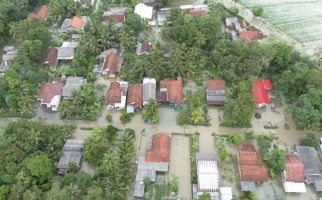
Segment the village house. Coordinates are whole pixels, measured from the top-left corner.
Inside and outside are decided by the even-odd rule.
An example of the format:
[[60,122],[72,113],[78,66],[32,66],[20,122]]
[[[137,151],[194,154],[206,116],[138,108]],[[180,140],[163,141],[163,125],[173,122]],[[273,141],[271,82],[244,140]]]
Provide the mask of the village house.
[[34,19],[41,20],[45,20],[48,16],[49,10],[47,6],[44,5],[40,7],[34,12],[33,13],[29,13],[27,19],[30,20]]
[[193,185],[193,197],[194,199],[198,199],[202,194],[206,193],[210,194],[211,200],[231,200],[232,198],[232,191],[231,187],[220,187],[219,180],[220,175],[218,170],[216,154],[214,153],[202,153],[198,152],[200,153],[196,153],[196,161],[197,177],[198,183]]
[[121,58],[116,53],[112,52],[113,53],[108,54],[105,58],[103,62],[102,73],[102,75],[111,77],[115,77],[120,67],[120,63]]
[[48,109],[49,108],[53,111],[58,111],[58,108],[61,100],[63,88],[64,87],[63,83],[58,82],[48,83],[48,82],[44,84],[39,92],[37,100],[41,101],[41,105],[45,105]]
[[245,22],[243,20],[239,19],[236,17],[227,17],[229,18],[225,18],[225,24],[227,28],[229,31],[240,32],[246,30],[245,28],[246,26]]
[[156,99],[156,80],[153,78],[144,78],[143,81],[143,106],[148,105],[148,101],[151,99]]
[[64,43],[60,46],[62,47],[58,47],[57,60],[58,63],[71,63],[74,58],[75,50],[77,48],[78,44],[77,42],[62,42]]
[[152,43],[148,42],[149,41],[145,41],[141,43],[140,41],[138,44],[136,50],[136,54],[139,56],[145,54],[149,54],[152,48]]
[[16,57],[18,53],[18,49],[13,46],[6,46],[3,48],[4,54],[2,56],[2,61],[0,65],[0,74],[3,75],[6,70],[10,67],[12,60]]
[[266,80],[258,78],[257,78],[253,87],[252,92],[256,105],[259,108],[263,108],[267,106],[271,103],[269,96],[269,92],[272,88],[272,84],[270,80]]
[[103,24],[114,23],[117,28],[122,27],[123,24],[125,20],[125,14],[126,8],[124,7],[114,7],[109,10],[104,12],[101,18],[101,20]]
[[141,109],[143,106],[143,91],[142,84],[133,84],[128,87],[127,103],[127,112],[130,113],[134,113],[135,109]]
[[255,191],[256,186],[255,183],[260,183],[268,181],[268,170],[266,165],[260,163],[260,160],[257,153],[255,148],[254,145],[250,144],[245,144],[243,147],[237,150],[237,155],[239,171],[241,188],[241,191]]
[[208,11],[209,13],[209,9],[208,5],[204,5],[205,4],[201,5],[181,5],[180,8],[183,14],[184,13],[188,13],[194,16],[202,16],[206,14]]
[[288,193],[305,193],[306,191],[306,187],[304,181],[304,166],[297,155],[295,153],[291,153],[285,156],[285,169],[283,173],[282,179],[283,181],[284,191]]
[[83,31],[88,21],[88,17],[79,17],[75,16],[70,19],[65,19],[59,31],[61,32],[72,33],[78,33]]
[[49,68],[56,65],[57,63],[58,49],[56,48],[50,48],[47,52],[47,53],[43,60],[43,63],[42,63],[44,67],[49,67]]
[[67,172],[69,168],[69,164],[74,163],[79,169],[82,154],[81,153],[84,146],[84,141],[82,140],[78,140],[68,139],[65,143],[62,149],[63,154],[60,158],[59,162],[57,163],[58,173],[58,174],[62,176]]
[[158,102],[163,103],[167,103],[174,104],[174,106],[178,108],[181,107],[184,102],[183,91],[183,85],[181,80],[163,80],[161,81],[160,82],[160,90],[156,95]]
[[170,14],[170,8],[161,8],[157,13],[158,27],[159,25],[159,27],[164,25],[166,23],[167,19],[168,16],[169,18]]
[[137,164],[137,169],[134,190],[134,197],[144,197],[144,190],[145,188],[144,179],[149,178],[151,182],[155,182],[158,174],[167,172],[169,167],[169,161],[171,141],[171,137],[166,134],[162,133],[157,134],[153,135],[151,148],[146,151],[146,157],[140,155]]
[[263,33],[259,31],[242,31],[238,33],[240,40],[241,38],[244,42],[249,43],[253,41],[257,41],[263,39],[264,37]]
[[205,83],[205,85],[207,96],[207,104],[210,105],[224,105],[226,100],[226,92],[225,81],[221,79],[215,79],[211,80],[207,80]]
[[82,86],[88,81],[85,78],[81,77],[69,76],[68,78],[67,76],[66,82],[63,88],[62,97],[62,98],[67,99],[73,99],[73,91],[81,90]]
[[107,109],[114,109],[112,108],[120,109],[124,109],[126,105],[126,101],[128,86],[128,82],[120,81],[113,81],[112,83],[111,81],[110,87],[107,91],[106,96]]
[[322,191],[322,166],[316,151],[315,148],[306,146],[295,146],[295,152],[298,156],[301,162],[303,163],[304,167],[304,171],[305,183],[308,184],[313,184],[317,193]]

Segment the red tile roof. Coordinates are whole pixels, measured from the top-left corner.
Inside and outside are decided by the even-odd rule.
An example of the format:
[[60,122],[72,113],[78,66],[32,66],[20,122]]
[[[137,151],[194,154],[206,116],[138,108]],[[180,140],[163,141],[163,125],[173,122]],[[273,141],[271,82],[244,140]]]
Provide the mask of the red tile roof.
[[47,6],[44,5],[42,6],[41,7],[37,9],[37,11],[33,13],[29,13],[28,15],[28,19],[37,19],[42,20],[46,19],[48,15],[48,11],[49,11]]
[[71,24],[69,25],[75,28],[80,30],[82,27],[84,23],[84,20],[83,19],[76,16],[75,16],[72,18],[71,19],[69,23]]
[[57,58],[58,50],[55,48],[50,48],[47,53],[43,61],[43,65],[45,66],[49,66],[49,67],[56,64],[57,62]]
[[104,62],[104,70],[106,70],[110,73],[108,74],[113,74],[115,75],[117,70],[117,66],[120,58],[119,57],[119,56],[113,53],[112,53],[108,55],[107,55]]
[[168,135],[161,133],[159,133],[154,135],[152,141],[152,145],[151,149],[147,150],[146,155],[146,162],[169,162],[169,155],[170,151],[171,139]]
[[256,40],[263,39],[263,37],[264,37],[262,32],[256,31],[242,31],[240,32],[239,33],[239,37],[246,42],[248,42],[248,43],[253,41]]
[[120,23],[124,22],[124,15],[119,15],[113,14],[115,15],[103,16],[101,17],[101,21],[111,21],[116,23]]
[[134,85],[130,85],[128,89],[127,101],[127,105],[131,105],[135,107],[136,108],[142,108],[143,104],[143,88],[141,84],[132,84]]
[[255,102],[257,105],[264,104],[270,104],[270,102],[268,94],[268,90],[271,90],[272,88],[272,83],[269,81],[271,80],[257,79],[256,80],[254,87],[253,85],[252,93],[255,100]]
[[122,88],[119,82],[113,81],[112,83],[111,81],[110,87],[106,93],[106,101],[108,105],[110,105],[114,106],[115,103],[119,103],[121,102]]
[[246,144],[240,149],[238,149],[238,160],[239,166],[240,180],[243,181],[260,182],[264,182],[268,180],[268,171],[266,165],[260,163],[255,147],[251,144]]
[[289,182],[293,182],[304,183],[304,165],[300,160],[297,155],[293,154],[288,154],[290,155],[286,155],[285,160],[285,181]]
[[184,103],[183,92],[183,85],[181,80],[164,80],[160,81],[160,91],[163,91],[163,89],[166,89],[167,93],[167,98],[168,102],[173,103],[179,104],[183,104]]
[[46,83],[44,84],[39,92],[38,97],[39,100],[42,100],[42,103],[50,103],[53,97],[57,95],[61,95],[63,88],[63,83],[55,82],[57,83]]
[[190,10],[190,14],[194,16],[201,16],[205,15],[206,12],[203,10]]
[[212,80],[207,80],[206,83],[206,89],[209,90],[225,90],[226,86],[225,88],[225,81],[220,79],[216,79]]

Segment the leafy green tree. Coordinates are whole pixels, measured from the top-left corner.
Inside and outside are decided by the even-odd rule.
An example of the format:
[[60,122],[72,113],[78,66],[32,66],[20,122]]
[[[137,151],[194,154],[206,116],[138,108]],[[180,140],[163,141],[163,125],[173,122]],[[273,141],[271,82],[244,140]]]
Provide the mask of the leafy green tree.
[[300,145],[304,146],[308,146],[313,147],[318,150],[319,148],[318,139],[317,139],[315,134],[313,133],[308,133],[306,137],[305,138],[301,138],[300,141]]
[[202,115],[201,111],[200,111],[197,109],[193,109],[191,113],[191,121],[195,124],[197,124],[201,122],[203,118]]
[[211,200],[211,197],[209,193],[203,193],[203,194],[199,196],[199,200]]
[[25,167],[27,171],[33,179],[33,184],[43,184],[50,180],[52,178],[53,174],[53,164],[51,160],[49,159],[47,155],[38,155],[30,157],[29,158],[28,156],[24,162]]
[[284,171],[285,167],[285,155],[286,155],[285,151],[277,148],[276,148],[272,150],[265,159],[264,162],[267,163],[268,167],[270,172],[273,172],[273,174],[280,174]]
[[153,123],[155,124],[158,123],[159,119],[158,112],[159,114],[159,109],[157,101],[154,99],[149,99],[148,103],[144,108],[142,112],[142,115],[145,122],[147,122],[150,118],[152,122]]
[[127,111],[123,111],[120,117],[120,121],[123,123],[127,123],[131,121],[132,115],[131,114],[126,112]]
[[255,6],[251,8],[251,10],[255,16],[261,16],[263,12],[263,8],[258,6]]

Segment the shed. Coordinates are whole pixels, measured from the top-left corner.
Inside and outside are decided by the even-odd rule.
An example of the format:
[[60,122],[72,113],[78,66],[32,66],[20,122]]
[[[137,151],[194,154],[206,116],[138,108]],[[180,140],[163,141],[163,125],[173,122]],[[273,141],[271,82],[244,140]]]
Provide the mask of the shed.
[[212,80],[208,80],[205,82],[205,86],[207,95],[207,101],[208,105],[224,105],[226,100],[226,90],[225,81],[221,79],[216,79]]

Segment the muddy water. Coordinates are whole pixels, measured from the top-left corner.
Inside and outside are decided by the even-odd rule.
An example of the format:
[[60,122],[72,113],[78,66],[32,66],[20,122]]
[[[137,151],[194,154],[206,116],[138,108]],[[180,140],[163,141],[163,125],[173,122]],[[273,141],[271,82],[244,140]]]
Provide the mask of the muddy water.
[[185,136],[175,135],[173,135],[171,145],[170,165],[169,168],[169,176],[174,175],[178,177],[179,185],[179,189],[178,196],[187,199],[192,199],[191,190],[191,182],[190,163],[189,142],[189,138]]

